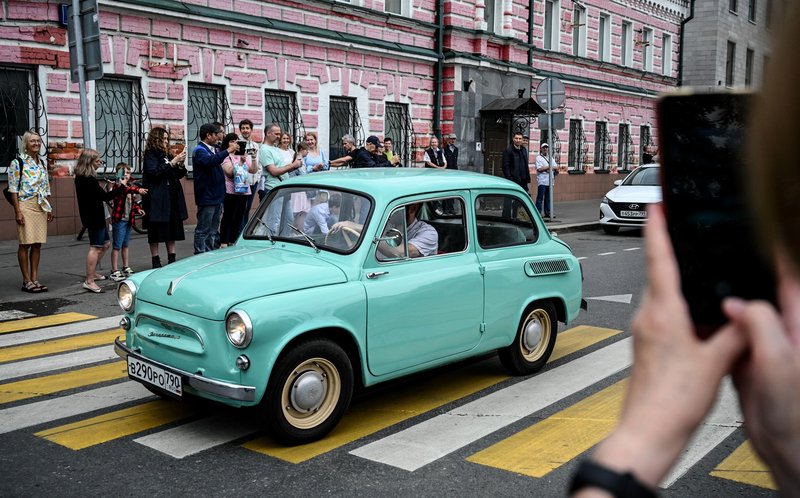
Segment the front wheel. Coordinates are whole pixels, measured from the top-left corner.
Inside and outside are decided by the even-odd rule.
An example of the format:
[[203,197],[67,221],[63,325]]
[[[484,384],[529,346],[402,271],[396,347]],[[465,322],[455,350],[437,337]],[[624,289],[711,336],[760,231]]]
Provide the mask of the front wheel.
[[515,375],[527,375],[535,373],[542,369],[551,355],[556,342],[557,330],[557,317],[554,305],[548,301],[541,301],[528,308],[520,323],[518,331],[512,344],[498,351],[500,361],[506,369]]
[[263,404],[271,430],[278,441],[290,445],[304,444],[320,439],[330,432],[338,423],[349,405],[353,390],[353,370],[349,358],[339,345],[324,339],[314,339],[298,344],[279,359],[270,379]]

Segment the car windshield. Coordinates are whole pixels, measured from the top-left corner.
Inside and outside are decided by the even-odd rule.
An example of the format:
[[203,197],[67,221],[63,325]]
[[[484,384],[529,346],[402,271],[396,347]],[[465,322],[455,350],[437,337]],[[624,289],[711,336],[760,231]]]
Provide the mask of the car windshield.
[[652,186],[660,186],[660,167],[640,167],[627,176],[621,185]]
[[256,239],[288,241],[315,248],[331,250],[335,252],[350,252],[358,246],[362,238],[362,227],[366,224],[372,209],[372,202],[366,196],[347,191],[305,186],[294,186],[285,188],[276,188],[259,208],[246,227],[244,235],[245,239]]

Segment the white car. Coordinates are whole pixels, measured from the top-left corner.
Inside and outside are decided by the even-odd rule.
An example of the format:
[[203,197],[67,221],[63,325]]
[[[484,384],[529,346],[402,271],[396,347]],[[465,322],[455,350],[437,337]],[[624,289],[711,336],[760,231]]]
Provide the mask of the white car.
[[606,234],[616,234],[620,227],[641,228],[645,224],[647,215],[647,208],[649,204],[662,202],[662,193],[660,183],[660,169],[658,164],[650,164],[641,166],[629,174],[622,180],[618,180],[614,182],[615,187],[607,193],[601,201],[600,210],[600,224]]

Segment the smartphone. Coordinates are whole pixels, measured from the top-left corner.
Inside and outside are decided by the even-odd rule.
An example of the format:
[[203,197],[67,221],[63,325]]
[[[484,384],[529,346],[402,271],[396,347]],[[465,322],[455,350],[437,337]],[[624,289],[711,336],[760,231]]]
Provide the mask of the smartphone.
[[247,141],[239,140],[238,142],[237,140],[238,148],[238,149],[235,155],[237,155],[241,156],[246,154]]
[[681,286],[699,337],[706,338],[727,321],[721,309],[721,301],[730,295],[748,299],[763,299],[775,303],[775,281],[771,264],[759,241],[746,190],[746,176],[760,173],[748,160],[746,147],[748,132],[748,114],[754,102],[754,95],[746,93],[700,93],[684,92],[661,97],[657,104],[657,112],[663,200],[670,235],[680,271]]

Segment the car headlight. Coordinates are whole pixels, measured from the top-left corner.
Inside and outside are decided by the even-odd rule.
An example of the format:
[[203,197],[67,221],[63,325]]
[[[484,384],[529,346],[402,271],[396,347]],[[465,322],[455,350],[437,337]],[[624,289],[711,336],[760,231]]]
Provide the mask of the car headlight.
[[601,204],[609,204],[609,200],[608,197],[604,196],[601,201]]
[[135,303],[135,298],[137,289],[135,284],[129,280],[125,280],[118,286],[117,295],[118,303],[123,310],[128,313],[133,311]]
[[244,348],[248,346],[252,339],[252,323],[248,315],[243,310],[233,310],[227,315],[225,324],[226,332],[229,342],[235,347],[240,348]]

